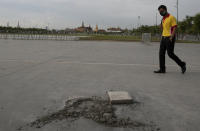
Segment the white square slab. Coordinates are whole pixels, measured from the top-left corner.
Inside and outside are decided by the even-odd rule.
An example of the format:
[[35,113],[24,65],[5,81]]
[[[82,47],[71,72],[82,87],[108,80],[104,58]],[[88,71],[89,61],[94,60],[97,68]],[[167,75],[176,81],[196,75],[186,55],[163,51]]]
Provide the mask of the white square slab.
[[124,91],[108,91],[107,93],[109,97],[110,103],[113,104],[129,104],[133,103],[133,100],[129,93]]

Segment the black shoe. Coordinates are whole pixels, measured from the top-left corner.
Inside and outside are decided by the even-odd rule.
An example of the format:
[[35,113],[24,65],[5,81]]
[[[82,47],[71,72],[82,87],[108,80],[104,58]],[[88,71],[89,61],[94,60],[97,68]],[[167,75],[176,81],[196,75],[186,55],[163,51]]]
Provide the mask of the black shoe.
[[186,64],[187,63],[183,62],[184,64],[185,65],[181,67],[182,73],[183,75],[186,71]]
[[154,73],[166,73],[166,71],[164,70],[156,70],[158,71],[154,71]]

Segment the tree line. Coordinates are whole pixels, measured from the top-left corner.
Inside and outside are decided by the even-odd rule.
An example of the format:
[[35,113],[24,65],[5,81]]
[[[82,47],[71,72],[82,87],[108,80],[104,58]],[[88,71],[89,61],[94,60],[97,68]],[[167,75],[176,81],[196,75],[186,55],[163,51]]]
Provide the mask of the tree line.
[[[194,16],[186,16],[186,18],[179,22],[178,23],[178,33],[181,34],[199,35],[200,33],[200,13],[199,13]],[[160,34],[161,32],[160,25],[158,26],[153,26],[143,25],[136,29],[133,29],[132,33],[139,34],[146,32],[147,33],[151,33],[153,35]]]
[[27,28],[13,27],[8,27],[0,26],[0,33],[23,33],[21,34],[25,33],[40,34],[45,34],[49,32],[48,30],[39,28]]

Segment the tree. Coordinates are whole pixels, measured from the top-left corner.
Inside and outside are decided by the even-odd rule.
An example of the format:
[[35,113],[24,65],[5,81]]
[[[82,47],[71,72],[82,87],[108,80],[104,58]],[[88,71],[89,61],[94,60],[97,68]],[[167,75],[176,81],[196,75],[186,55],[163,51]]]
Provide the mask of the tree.
[[200,31],[200,13],[198,14],[194,17],[194,29],[195,33],[198,33],[199,35]]

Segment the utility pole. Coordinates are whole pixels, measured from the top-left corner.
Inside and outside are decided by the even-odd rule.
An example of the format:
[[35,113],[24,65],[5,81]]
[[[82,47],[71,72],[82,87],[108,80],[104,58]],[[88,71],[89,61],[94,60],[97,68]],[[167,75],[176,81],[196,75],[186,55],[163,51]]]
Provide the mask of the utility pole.
[[[179,22],[179,1],[177,0],[177,25]],[[177,27],[177,41],[179,37],[178,29]]]
[[142,17],[138,16],[138,27],[137,27],[138,29],[141,25],[140,22],[140,18]]
[[156,23],[155,30],[155,34],[157,34],[157,29],[158,25],[157,20],[158,15],[156,11]]
[[158,24],[157,23],[157,12],[156,15],[156,28]]

